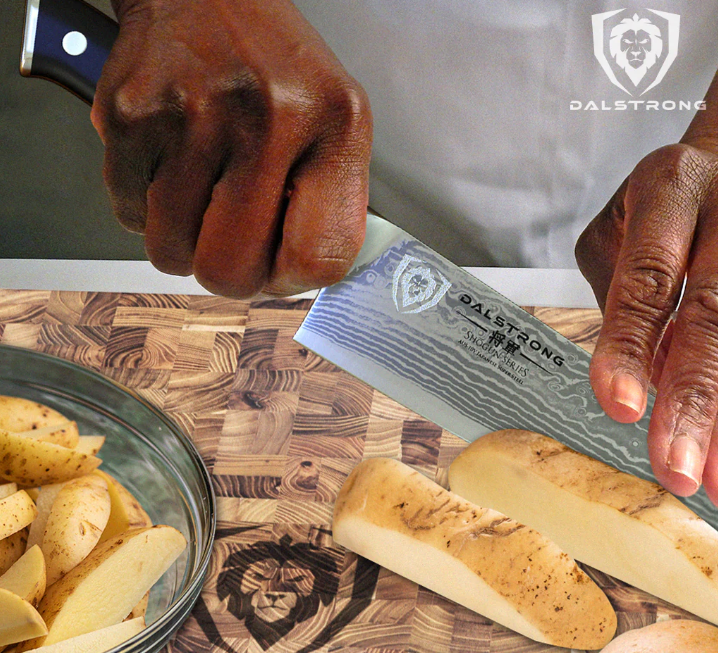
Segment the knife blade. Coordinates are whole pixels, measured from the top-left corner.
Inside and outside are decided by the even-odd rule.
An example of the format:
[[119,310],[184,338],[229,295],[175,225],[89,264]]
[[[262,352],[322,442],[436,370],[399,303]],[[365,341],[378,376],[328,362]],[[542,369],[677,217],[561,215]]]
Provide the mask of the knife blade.
[[[649,396],[646,415],[635,424],[619,424],[607,416],[598,404],[588,380],[589,354],[505,297],[391,223],[369,213],[365,243],[350,273],[340,282],[320,292],[295,337],[296,341],[434,423],[470,442],[488,432],[504,428],[522,428],[547,434],[573,449],[635,476],[655,482],[648,455],[647,431],[654,400]],[[100,73],[118,32],[116,23],[81,0],[27,0],[21,74],[51,79],[91,104]],[[718,529],[718,511],[702,488],[696,495],[681,500],[710,524]]]

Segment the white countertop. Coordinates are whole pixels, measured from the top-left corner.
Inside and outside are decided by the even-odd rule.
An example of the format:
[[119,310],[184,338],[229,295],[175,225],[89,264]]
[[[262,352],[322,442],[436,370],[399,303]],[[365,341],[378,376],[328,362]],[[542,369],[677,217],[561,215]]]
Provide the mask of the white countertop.
[[[5,289],[159,293],[164,294],[210,294],[191,277],[177,277],[160,273],[147,261],[98,261],[31,259],[0,259],[0,287]],[[472,274],[517,304],[524,306],[550,306],[576,308],[598,308],[590,287],[577,269],[487,268],[465,268]],[[300,295],[304,297],[314,297],[317,291]]]

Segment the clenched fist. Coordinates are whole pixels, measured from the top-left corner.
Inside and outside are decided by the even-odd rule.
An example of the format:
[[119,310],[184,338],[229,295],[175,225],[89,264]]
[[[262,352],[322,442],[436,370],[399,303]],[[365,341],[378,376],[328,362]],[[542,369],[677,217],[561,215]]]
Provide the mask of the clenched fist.
[[178,2],[174,0],[113,0],[121,30],[99,81],[91,118],[106,148],[104,174],[114,210],[123,226],[144,234],[148,258],[161,271],[182,275],[192,274],[211,292],[242,298],[260,293],[283,295],[331,284],[345,275],[363,243],[372,129],[368,100],[360,86],[350,77],[318,35],[288,0],[206,0],[202,2]]

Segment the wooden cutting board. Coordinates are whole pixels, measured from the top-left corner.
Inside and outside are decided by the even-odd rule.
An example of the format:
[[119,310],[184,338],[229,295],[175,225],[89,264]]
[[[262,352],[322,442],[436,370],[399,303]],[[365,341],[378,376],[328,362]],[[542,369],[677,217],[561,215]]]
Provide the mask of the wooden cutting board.
[[[306,300],[281,300],[251,303],[213,297],[32,291],[0,291],[0,342],[53,354],[99,371],[133,389],[170,415],[193,439],[211,472],[218,500],[219,527],[210,572],[199,604],[166,650],[181,653],[200,653],[205,651],[299,653],[334,651],[384,653],[517,653],[565,651],[528,640],[342,549],[332,541],[330,526],[334,498],[350,470],[364,457],[397,457],[445,485],[448,466],[466,444],[302,348],[291,339],[311,303]],[[696,618],[592,569],[586,569],[608,595],[618,613],[619,633],[667,618]],[[591,350],[601,324],[598,310],[528,309],[572,340]],[[273,607],[266,607],[267,593],[280,601]]]

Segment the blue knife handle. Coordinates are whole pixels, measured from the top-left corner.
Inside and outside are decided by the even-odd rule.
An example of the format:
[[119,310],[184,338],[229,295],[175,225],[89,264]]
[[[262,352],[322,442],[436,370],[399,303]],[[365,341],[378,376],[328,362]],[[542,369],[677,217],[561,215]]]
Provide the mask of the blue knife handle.
[[57,83],[74,93],[91,105],[102,69],[118,33],[118,24],[100,11],[80,0],[27,0],[25,28],[21,66],[21,73],[26,76],[41,77]]

